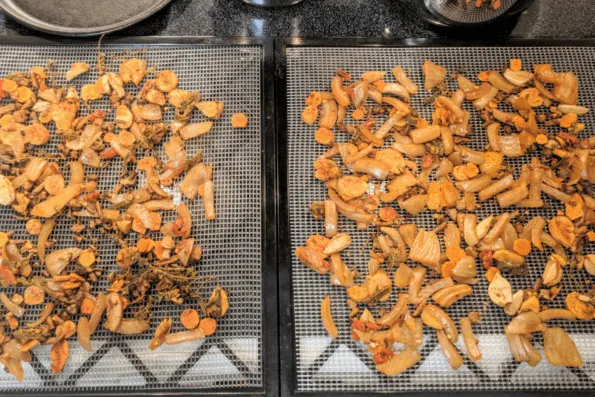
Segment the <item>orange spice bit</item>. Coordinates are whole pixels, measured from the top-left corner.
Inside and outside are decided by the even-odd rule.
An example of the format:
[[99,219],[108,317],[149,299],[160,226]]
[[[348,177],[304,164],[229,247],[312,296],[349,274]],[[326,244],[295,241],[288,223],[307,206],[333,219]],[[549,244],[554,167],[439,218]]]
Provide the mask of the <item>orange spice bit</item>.
[[560,127],[565,128],[570,128],[573,124],[577,122],[578,118],[579,117],[575,114],[573,113],[569,113],[560,118]]
[[547,143],[548,141],[548,139],[546,135],[544,134],[538,134],[536,138],[536,142],[541,145],[543,145]]
[[384,221],[391,222],[396,219],[398,214],[397,213],[392,207],[382,207],[379,211],[379,217]]
[[514,58],[510,60],[510,69],[513,71],[521,71],[522,67],[522,60],[517,58]]
[[493,266],[486,271],[486,272],[485,276],[489,283],[490,282],[491,282],[495,276],[496,274],[500,274],[500,270],[497,267]]
[[452,261],[446,261],[442,266],[441,271],[442,277],[447,277],[451,275],[456,265],[456,263]]
[[364,117],[364,113],[362,109],[360,108],[357,109],[353,111],[352,116],[353,119],[358,121],[363,119]]

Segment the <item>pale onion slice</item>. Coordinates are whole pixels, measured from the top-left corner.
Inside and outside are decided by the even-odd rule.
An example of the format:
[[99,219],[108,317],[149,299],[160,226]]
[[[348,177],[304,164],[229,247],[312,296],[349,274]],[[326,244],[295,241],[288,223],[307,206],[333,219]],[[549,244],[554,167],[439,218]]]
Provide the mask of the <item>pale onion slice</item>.
[[575,344],[567,333],[561,328],[551,327],[553,328],[546,328],[543,333],[544,343],[544,350],[547,361],[552,365],[556,366],[575,367],[582,367],[584,362]]
[[425,231],[424,229],[420,229],[410,250],[409,259],[416,261],[425,265],[438,272],[440,269],[439,263],[441,250],[439,241],[435,232],[431,231]]
[[330,305],[331,304],[330,300],[330,296],[326,296],[321,303],[320,309],[322,321],[325,328],[328,333],[333,339],[337,339],[339,333],[334,321],[332,317]]
[[396,354],[389,360],[384,363],[376,365],[376,369],[379,371],[388,376],[394,376],[410,368],[414,365],[421,360],[422,356],[415,348],[410,346],[404,350]]

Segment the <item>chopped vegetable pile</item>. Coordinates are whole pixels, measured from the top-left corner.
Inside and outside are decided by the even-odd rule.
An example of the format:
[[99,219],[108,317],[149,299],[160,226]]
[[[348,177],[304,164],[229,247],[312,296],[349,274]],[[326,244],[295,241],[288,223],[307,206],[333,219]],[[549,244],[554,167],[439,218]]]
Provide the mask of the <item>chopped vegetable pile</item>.
[[[581,355],[571,338],[562,328],[548,326],[550,321],[593,321],[595,317],[595,289],[589,276],[595,276],[595,256],[584,249],[595,241],[595,201],[592,188],[595,181],[595,137],[580,138],[585,127],[580,118],[591,110],[578,104],[579,81],[574,72],[556,71],[547,63],[524,68],[521,59],[513,59],[500,70],[485,70],[473,79],[459,71],[451,74],[443,67],[429,60],[422,65],[427,105],[433,107],[432,120],[424,120],[408,102],[421,91],[400,66],[393,69],[391,78],[382,71],[369,71],[357,79],[340,69],[330,82],[330,92],[311,92],[301,118],[309,125],[319,122],[313,139],[329,148],[314,161],[314,177],[326,185],[327,195],[309,206],[314,219],[321,221],[320,234],[313,234],[294,253],[303,264],[322,275],[329,274],[331,284],[345,289],[352,338],[366,344],[379,371],[393,377],[421,360],[419,350],[424,332],[434,333],[450,366],[456,370],[464,363],[463,354],[473,361],[482,360],[481,341],[472,331],[482,320],[483,307],[453,320],[445,310],[472,295],[481,276],[487,278],[489,299],[511,318],[504,330],[514,359],[535,366],[542,358],[532,342],[534,334],[542,332],[546,361],[557,366],[583,366]],[[361,275],[348,266],[351,236],[341,231],[341,223],[354,221],[358,229],[370,231],[369,243],[360,249],[369,251],[368,274]],[[532,288],[514,291],[509,281],[512,277],[528,277],[527,258],[537,251],[549,254]],[[342,337],[333,319],[329,295],[321,303],[322,323],[332,338]],[[415,215],[431,211],[437,227],[428,231],[415,225]],[[531,214],[536,209],[549,207],[546,196],[561,204],[551,219]],[[466,144],[476,134],[487,134],[486,150],[472,150]],[[502,210],[479,220],[476,210],[492,200]],[[482,129],[472,132],[469,112],[478,111],[483,121]],[[566,277],[582,281],[580,290],[562,289]],[[523,156],[529,161],[515,170],[513,159]],[[454,347],[461,331],[466,353]],[[397,289],[397,302],[391,300],[393,289]],[[355,124],[345,122],[348,111]],[[408,260],[417,264],[413,268],[404,263]],[[390,309],[381,308],[383,302],[390,304]],[[450,91],[455,82],[459,89]]]
[[[192,215],[186,203],[201,195],[206,220],[215,220],[213,165],[202,162],[202,152],[190,154],[185,151],[185,142],[207,133],[223,115],[224,102],[201,100],[199,93],[178,88],[178,76],[174,71],[149,68],[145,60],[132,58],[121,61],[118,71],[107,71],[105,54],[99,52],[97,67],[100,77],[95,83],[83,85],[80,91],[73,85],[56,85],[54,65],[32,67],[29,72],[15,72],[0,80],[0,97],[4,102],[0,108],[0,202],[4,214],[26,222],[27,239],[17,239],[11,230],[0,231],[0,363],[21,382],[24,376],[22,362],[31,361],[30,350],[41,344],[51,344],[52,372],[61,372],[68,360],[70,339],[75,336],[82,347],[91,352],[91,338],[99,326],[118,334],[140,334],[149,331],[152,306],[161,301],[180,305],[195,303],[183,313],[180,321],[186,331],[170,334],[173,322],[168,316],[157,327],[149,346],[152,351],[163,343],[174,344],[200,339],[215,333],[219,318],[225,315],[229,307],[227,292],[218,284],[216,276],[199,276],[196,263],[201,259],[202,249],[192,236]],[[71,247],[55,250],[52,232],[65,219],[74,219]],[[114,258],[100,258],[92,230],[110,237],[119,249]],[[122,171],[112,191],[100,190],[98,186],[106,168],[122,163]],[[66,74],[66,81],[76,80],[91,70],[90,64],[76,62]],[[29,307],[44,305],[38,320],[25,323],[23,317]],[[234,128],[246,128],[248,121],[244,114],[236,114],[230,119]],[[94,101],[109,97],[110,111],[93,109]],[[189,123],[195,107],[208,121]],[[183,200],[174,200],[172,190],[178,183]],[[101,264],[115,262],[119,270],[110,272]],[[103,278],[110,286],[99,292],[97,282]],[[162,216],[175,213],[173,222],[162,222]],[[156,149],[161,143],[167,158],[160,158]],[[174,114],[172,123],[165,123],[166,111]],[[53,124],[57,133],[49,133]],[[207,287],[206,300],[201,295]]]

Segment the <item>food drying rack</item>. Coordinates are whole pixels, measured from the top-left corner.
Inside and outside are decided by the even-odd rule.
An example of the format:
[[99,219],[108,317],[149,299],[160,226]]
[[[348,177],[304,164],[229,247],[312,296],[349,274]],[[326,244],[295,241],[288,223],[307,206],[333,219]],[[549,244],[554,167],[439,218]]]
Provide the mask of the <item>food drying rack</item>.
[[[259,222],[246,220],[250,210],[244,207],[233,228],[219,231],[226,245],[248,242],[253,249],[227,256],[228,263],[214,261],[206,266],[211,273],[227,268],[230,282],[230,300],[239,287],[242,300],[255,305],[242,313],[230,312],[227,333],[224,323],[216,334],[199,345],[188,346],[181,352],[140,352],[138,345],[145,348],[145,340],[109,338],[96,348],[91,358],[84,357],[65,378],[50,374],[44,353],[34,359],[31,368],[43,382],[28,388],[0,387],[0,395],[105,395],[298,396],[302,397],[394,395],[472,396],[551,397],[590,396],[595,392],[594,325],[584,325],[570,333],[586,336],[578,344],[586,363],[585,369],[545,374],[552,382],[540,383],[545,373],[536,375],[507,357],[500,362],[492,357],[487,368],[467,362],[458,373],[446,368],[435,340],[428,332],[422,348],[423,362],[396,378],[386,378],[377,373],[365,348],[350,340],[343,308],[345,295],[339,288],[330,288],[328,278],[313,273],[295,260],[292,249],[304,243],[306,235],[322,231],[307,212],[309,202],[323,199],[320,182],[312,177],[312,161],[321,149],[313,140],[314,129],[301,124],[299,117],[308,90],[326,90],[338,66],[355,75],[363,71],[376,69],[388,72],[397,64],[411,69],[414,81],[421,85],[421,62],[427,58],[452,69],[470,63],[474,69],[502,66],[509,54],[516,54],[528,63],[540,60],[578,72],[581,79],[581,103],[593,107],[595,103],[595,78],[589,78],[590,64],[595,55],[592,41],[508,41],[501,43],[466,42],[412,39],[396,41],[343,38],[322,40],[290,38],[272,39],[247,38],[140,37],[136,38],[103,39],[103,49],[130,47],[158,52],[162,61],[181,62],[170,67],[179,74],[181,81],[200,79],[202,67],[210,67],[206,80],[187,88],[205,89],[207,79],[222,79],[217,92],[229,111],[249,111],[250,129],[243,131],[214,128],[208,141],[197,145],[216,157],[217,145],[238,139],[245,151],[238,150],[240,156],[252,156],[238,159],[236,153],[218,156],[219,163],[236,160],[235,172],[258,169],[258,215]],[[0,50],[12,49],[0,62],[3,74],[21,69],[30,58],[19,58],[19,51],[43,49],[47,55],[63,51],[69,59],[85,53],[89,57],[97,42],[62,39],[58,42],[32,37],[1,37]],[[337,342],[331,342],[320,323],[319,310],[320,298],[329,293],[333,300],[332,311],[342,336]],[[139,383],[124,384],[109,376],[110,363],[123,364],[140,374]],[[104,357],[104,384],[80,389],[75,382],[90,371]],[[222,197],[227,205],[254,201],[257,192],[242,184],[237,186],[242,194]],[[490,340],[478,329],[481,351],[488,357],[495,345],[507,352],[506,340]],[[209,365],[209,355],[228,362],[222,377],[211,376],[219,367]],[[533,376],[534,382],[511,386],[508,376],[518,371],[526,381]],[[341,228],[354,236],[353,247],[361,246],[361,236],[341,222]],[[257,329],[256,339],[243,348],[242,335]],[[353,252],[347,264],[362,268],[362,255]],[[414,106],[427,118],[429,109],[415,103],[423,96],[423,91],[414,98]],[[170,366],[167,377],[156,376],[155,363],[162,368]],[[259,271],[260,276],[246,277],[246,263]],[[486,325],[502,335],[498,321],[488,319]],[[170,364],[172,355],[185,354],[183,364]],[[476,304],[461,301],[462,310],[480,310]],[[592,112],[585,120],[588,132],[595,124]],[[179,382],[191,369],[195,376],[188,382]],[[182,61],[179,51],[191,51],[191,57]],[[246,320],[257,327],[233,327]],[[222,253],[215,243],[204,251]],[[429,224],[427,213],[418,218],[420,224]],[[235,91],[235,98],[224,98],[226,89]],[[205,228],[200,236],[206,239],[212,230]],[[232,342],[224,339],[236,331]],[[485,291],[485,285],[480,285],[476,291]],[[87,45],[87,52],[76,52]],[[514,287],[524,286],[520,280]]]
[[[70,357],[62,374],[52,374],[49,368],[49,346],[41,346],[33,351],[33,361],[25,366],[25,381],[19,384],[8,374],[0,373],[0,395],[58,395],[63,396],[89,394],[118,396],[143,395],[226,395],[251,396],[278,395],[278,373],[278,345],[267,341],[277,340],[275,201],[275,136],[272,121],[274,114],[272,40],[263,38],[220,38],[140,37],[103,40],[101,47],[108,70],[116,71],[121,59],[134,56],[148,60],[149,67],[174,70],[180,78],[179,88],[191,91],[199,90],[203,100],[224,100],[226,112],[207,135],[185,142],[189,157],[202,149],[205,161],[214,163],[216,222],[206,222],[201,200],[185,201],[193,214],[192,236],[203,247],[204,256],[196,266],[200,275],[215,274],[229,292],[230,310],[214,334],[202,340],[171,346],[164,345],[152,353],[147,347],[153,333],[133,336],[112,335],[100,326],[92,339],[93,353],[86,353],[73,338],[70,344]],[[58,85],[66,85],[64,75],[72,62],[88,62],[93,70],[71,82],[79,88],[96,80],[97,41],[66,39],[55,41],[31,37],[1,37],[0,42],[0,69],[4,75],[17,71],[28,71],[33,65],[44,66],[53,61]],[[102,291],[107,285],[107,273],[116,269],[114,261],[118,246],[97,234],[100,263],[98,267],[105,270],[97,286]],[[165,315],[174,318],[175,331],[180,331],[179,317],[184,307],[171,304],[155,304],[151,324],[152,331]],[[121,162],[116,160],[106,169],[85,171],[99,174],[99,189],[110,191],[117,182]],[[69,220],[61,216],[50,238],[58,240],[52,249],[73,246]],[[24,222],[12,219],[8,210],[0,211],[0,230],[24,230]],[[232,129],[229,119],[236,112],[246,113],[250,123],[246,129]],[[101,108],[108,113],[111,107],[106,99],[93,103],[93,109]],[[172,190],[174,203],[180,200],[177,180]],[[50,153],[55,151],[58,140],[54,139],[45,147]],[[194,110],[191,122],[202,121],[200,112]],[[39,313],[29,307],[27,315],[34,319]],[[166,121],[171,121],[171,110],[163,114]]]
[[[421,91],[412,97],[412,106],[426,119],[431,119],[432,106],[421,104],[425,96],[421,66],[426,59],[446,67],[452,73],[462,67],[466,76],[473,79],[480,70],[500,69],[514,57],[521,58],[525,64],[552,63],[555,70],[570,70],[578,73],[580,81],[580,103],[592,107],[595,103],[595,80],[592,76],[592,64],[595,54],[592,41],[531,41],[523,40],[495,43],[408,39],[400,41],[357,39],[324,40],[287,38],[276,41],[279,149],[279,256],[281,396],[361,396],[393,394],[451,396],[459,395],[518,396],[591,396],[595,390],[595,323],[559,323],[572,335],[585,361],[585,368],[577,369],[551,367],[544,359],[535,369],[513,361],[502,329],[509,319],[489,302],[483,270],[479,271],[481,279],[472,296],[462,300],[448,310],[455,321],[470,311],[482,311],[487,307],[482,323],[474,327],[484,359],[476,364],[468,360],[459,371],[452,371],[441,352],[434,335],[426,331],[421,349],[422,361],[403,373],[391,378],[377,372],[365,345],[351,339],[344,288],[331,286],[328,277],[319,275],[298,261],[293,252],[313,233],[324,234],[322,223],[314,220],[308,210],[310,202],[326,199],[324,184],[313,178],[313,161],[325,150],[312,138],[317,126],[308,126],[301,121],[304,100],[311,91],[328,91],[332,76],[341,68],[356,78],[368,70],[386,71],[385,81],[393,81],[391,69],[401,64]],[[369,246],[361,250],[371,231],[358,231],[352,222],[339,220],[339,229],[351,235],[352,243],[344,262],[365,275]],[[547,255],[539,252],[528,259],[529,274],[525,277],[510,277],[513,289],[528,288],[543,270]],[[339,331],[339,339],[331,340],[319,319],[320,302],[325,295],[331,295],[331,310]],[[477,150],[487,143],[485,134],[480,134],[478,113],[473,111],[471,121],[475,131],[471,147]],[[405,222],[414,222],[423,227],[436,227],[431,212],[427,211]],[[496,204],[487,202],[477,213],[479,219],[502,212]],[[547,199],[550,210],[532,211],[533,215],[551,216],[560,205]],[[590,114],[584,121],[588,130],[595,127],[594,114]],[[528,158],[509,161],[517,170]],[[563,300],[559,299],[549,307],[564,306]],[[396,303],[396,291],[392,290],[390,304]],[[338,141],[345,140],[344,134],[336,133]],[[562,293],[577,285],[568,283]],[[464,347],[461,343],[458,347],[466,358]],[[346,123],[353,122],[347,115]],[[540,349],[540,339],[535,340]]]

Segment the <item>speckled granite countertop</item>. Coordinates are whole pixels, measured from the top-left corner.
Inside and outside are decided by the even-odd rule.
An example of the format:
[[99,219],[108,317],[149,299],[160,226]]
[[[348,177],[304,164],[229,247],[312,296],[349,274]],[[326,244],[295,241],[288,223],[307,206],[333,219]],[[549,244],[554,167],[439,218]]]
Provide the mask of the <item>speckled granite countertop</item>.
[[[408,14],[399,0],[306,0],[295,6],[276,9],[264,9],[248,5],[239,0],[172,0],[172,4],[148,19],[117,34],[120,35],[185,35],[208,36],[265,36],[340,37],[425,38],[454,36],[458,34],[431,27]],[[517,20],[507,22],[480,33],[480,38],[505,37],[574,39],[595,37],[595,8],[592,0],[535,0],[534,4]],[[0,13],[0,35],[29,35],[36,34],[33,30],[23,27]]]

